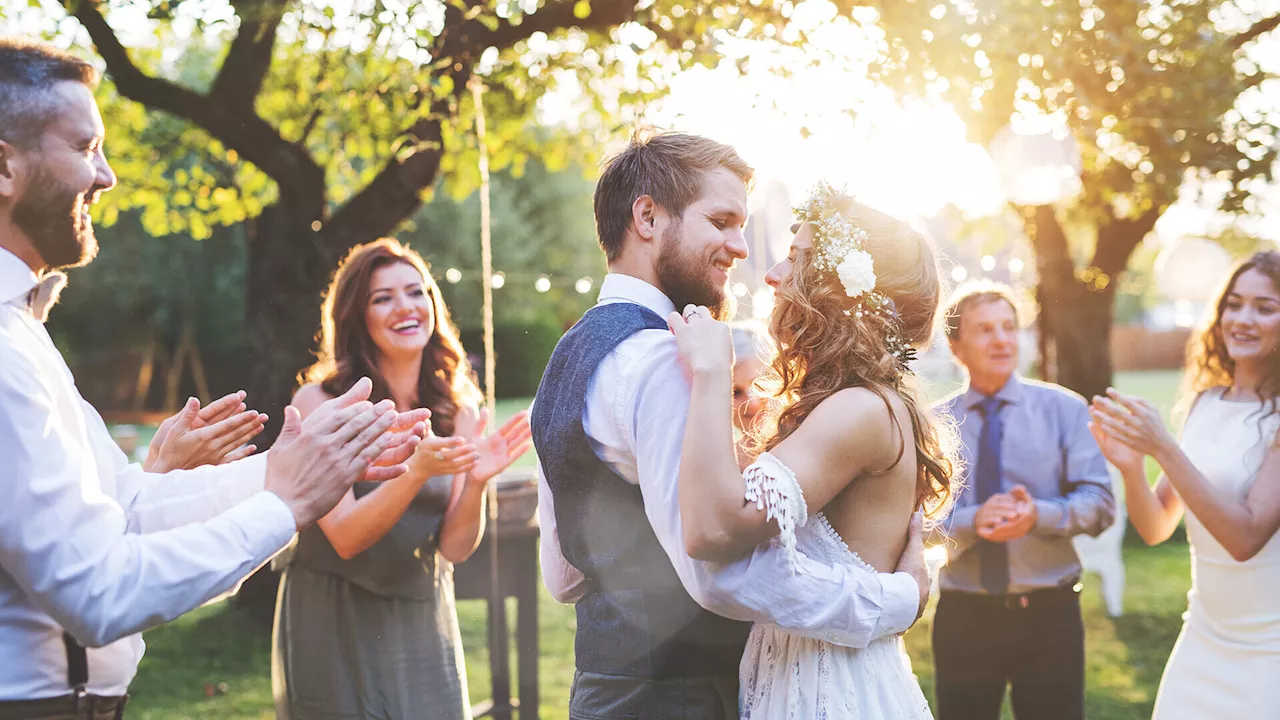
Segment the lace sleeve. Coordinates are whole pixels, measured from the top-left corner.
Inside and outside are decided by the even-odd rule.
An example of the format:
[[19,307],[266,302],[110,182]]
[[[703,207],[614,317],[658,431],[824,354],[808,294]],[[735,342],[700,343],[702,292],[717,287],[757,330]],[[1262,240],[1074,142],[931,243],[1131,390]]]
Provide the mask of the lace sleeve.
[[767,520],[776,519],[780,530],[779,541],[785,552],[791,569],[794,573],[798,566],[795,529],[804,526],[808,519],[807,507],[802,490],[792,470],[772,455],[765,451],[743,473],[745,484],[745,500],[755,503],[757,508],[765,511]]

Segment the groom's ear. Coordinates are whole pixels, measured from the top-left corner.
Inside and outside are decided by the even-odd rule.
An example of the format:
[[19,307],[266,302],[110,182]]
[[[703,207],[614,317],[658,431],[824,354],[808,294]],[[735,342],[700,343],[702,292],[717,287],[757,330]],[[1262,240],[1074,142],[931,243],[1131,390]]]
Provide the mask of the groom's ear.
[[657,215],[660,209],[650,195],[640,195],[632,204],[632,215],[633,225],[638,235],[646,241],[653,241],[658,237],[657,222]]

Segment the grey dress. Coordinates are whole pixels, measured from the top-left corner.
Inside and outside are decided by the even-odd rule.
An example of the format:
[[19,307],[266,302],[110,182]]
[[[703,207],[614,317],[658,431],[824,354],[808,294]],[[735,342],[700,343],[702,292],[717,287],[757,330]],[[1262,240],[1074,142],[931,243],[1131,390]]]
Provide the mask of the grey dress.
[[[282,579],[274,627],[273,687],[278,718],[295,720],[384,719],[462,720],[471,718],[450,563],[437,554],[438,535],[452,486],[452,475],[430,478],[390,532],[366,551],[347,561],[340,557],[316,524],[301,532]],[[357,499],[376,488],[378,483],[360,482],[354,487]]]

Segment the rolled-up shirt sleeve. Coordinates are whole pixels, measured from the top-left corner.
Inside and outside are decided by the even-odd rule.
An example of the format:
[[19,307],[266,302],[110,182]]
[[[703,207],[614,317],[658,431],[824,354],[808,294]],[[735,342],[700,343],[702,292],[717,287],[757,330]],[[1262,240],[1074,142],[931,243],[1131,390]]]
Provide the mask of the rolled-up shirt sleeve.
[[800,554],[795,572],[781,548],[766,542],[738,561],[722,564],[697,561],[685,553],[678,499],[679,465],[691,385],[679,362],[674,338],[656,345],[633,374],[634,386],[617,406],[633,446],[646,513],[658,539],[691,597],[707,610],[732,619],[771,624],[797,635],[816,638],[858,649],[879,638],[905,631],[916,619],[920,595],[917,583],[906,573],[878,573],[850,565],[829,566]]
[[[115,468],[99,468],[91,449],[67,428],[55,407],[54,395],[30,360],[15,353],[0,354],[0,479],[6,494],[0,506],[0,565],[36,605],[84,644],[95,648],[174,618],[227,591],[287,544],[296,529],[291,511],[276,495],[260,490],[211,519],[144,534],[131,524],[125,507],[103,488],[115,489]],[[134,492],[129,504],[149,503],[147,491]],[[235,467],[222,471],[239,473]]]
[[551,595],[557,602],[571,604],[581,598],[585,591],[586,583],[585,576],[564,557],[559,539],[552,495],[540,465],[537,472],[540,568],[544,584]]

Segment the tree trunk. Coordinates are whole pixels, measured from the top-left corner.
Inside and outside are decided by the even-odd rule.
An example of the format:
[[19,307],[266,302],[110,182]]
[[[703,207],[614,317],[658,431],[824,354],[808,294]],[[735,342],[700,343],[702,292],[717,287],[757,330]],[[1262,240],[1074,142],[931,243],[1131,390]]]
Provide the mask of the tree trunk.
[[1116,283],[1114,276],[1099,281],[1096,267],[1078,278],[1075,263],[1070,254],[1064,232],[1051,206],[1023,208],[1024,223],[1036,254],[1038,276],[1037,299],[1040,304],[1038,322],[1041,339],[1041,366],[1044,379],[1064,386],[1088,398],[1103,393],[1112,381],[1110,337]]
[[1104,393],[1112,382],[1112,372],[1110,338],[1114,297],[1113,284],[1102,290],[1092,289],[1073,277],[1069,283],[1053,283],[1041,289],[1040,329],[1046,354],[1042,361],[1046,380],[1060,384],[1088,398]]
[[[247,390],[249,406],[269,415],[270,419],[263,433],[254,442],[261,448],[269,447],[278,434],[283,420],[283,411],[297,387],[296,375],[314,361],[315,338],[319,329],[322,293],[339,259],[318,242],[311,213],[297,212],[279,204],[269,208],[249,226],[246,283],[246,319],[250,345]],[[269,624],[273,615],[279,576],[268,565],[246,580],[236,598],[256,618]]]

